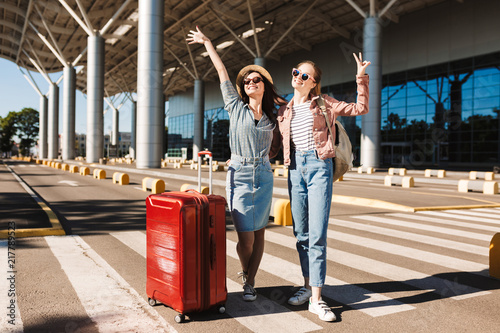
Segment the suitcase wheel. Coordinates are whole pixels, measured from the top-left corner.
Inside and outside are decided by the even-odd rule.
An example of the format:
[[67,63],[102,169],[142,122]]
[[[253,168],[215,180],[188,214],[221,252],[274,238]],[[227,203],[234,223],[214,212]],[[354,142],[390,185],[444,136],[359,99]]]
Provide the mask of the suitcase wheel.
[[157,303],[155,299],[149,298],[148,299],[148,303],[150,306],[154,306],[158,304]]
[[221,307],[220,305],[218,309],[219,313],[223,314],[224,313],[225,313],[226,310],[225,305],[221,305]]
[[185,319],[185,315],[181,314],[177,314],[174,319],[177,323],[182,323]]

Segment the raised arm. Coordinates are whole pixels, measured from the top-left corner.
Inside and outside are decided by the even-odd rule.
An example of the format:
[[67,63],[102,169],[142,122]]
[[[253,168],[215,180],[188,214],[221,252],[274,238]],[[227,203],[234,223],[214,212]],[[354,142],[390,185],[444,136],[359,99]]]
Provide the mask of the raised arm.
[[196,44],[194,43],[202,44],[205,46],[210,58],[214,65],[218,73],[219,77],[221,83],[225,81],[230,80],[226,69],[220,57],[211,42],[209,38],[204,35],[201,31],[197,25],[196,31],[191,30],[187,37],[188,44]]

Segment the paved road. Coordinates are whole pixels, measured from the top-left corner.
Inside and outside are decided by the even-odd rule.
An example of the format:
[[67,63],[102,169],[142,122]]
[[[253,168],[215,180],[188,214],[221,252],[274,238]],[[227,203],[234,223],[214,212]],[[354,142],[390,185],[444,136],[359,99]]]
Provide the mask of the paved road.
[[[235,248],[237,236],[231,224],[227,225],[227,284],[229,292],[225,315],[213,311],[191,315],[186,323],[178,324],[174,322],[175,311],[162,305],[149,307],[145,293],[146,273],[145,199],[149,193],[140,190],[143,174],[131,173],[131,186],[113,185],[110,179],[98,180],[39,165],[9,162],[9,166],[56,213],[67,235],[17,238],[9,249],[8,240],[0,240],[1,294],[0,332],[298,332],[321,331],[356,332],[499,332],[500,280],[489,277],[488,271],[490,239],[500,230],[500,208],[486,208],[406,212],[375,207],[334,204],[329,227],[328,270],[324,297],[340,320],[333,323],[323,323],[304,306],[292,307],[285,302],[302,282],[292,228],[270,224],[266,232],[266,249],[257,281],[258,300],[252,304],[241,301],[241,284],[236,275],[240,269]],[[413,195],[416,208],[430,202],[429,197],[417,192],[455,196],[452,185],[436,183],[409,191],[395,188],[384,189],[379,178],[360,179],[354,174],[334,190],[339,195],[371,190],[384,192],[382,199],[390,199],[392,195],[400,198],[401,205]],[[0,171],[2,201],[21,192],[6,165]],[[176,190],[194,174],[182,170],[182,177],[166,179],[167,189]],[[499,198],[473,195],[467,197],[468,203],[481,201],[496,202]],[[215,193],[223,193],[223,176],[216,177]],[[3,208],[0,220],[8,224],[10,210]],[[280,179],[275,182],[275,187],[285,190],[285,182]],[[23,221],[18,215],[11,221]],[[17,213],[21,208],[13,206]]]

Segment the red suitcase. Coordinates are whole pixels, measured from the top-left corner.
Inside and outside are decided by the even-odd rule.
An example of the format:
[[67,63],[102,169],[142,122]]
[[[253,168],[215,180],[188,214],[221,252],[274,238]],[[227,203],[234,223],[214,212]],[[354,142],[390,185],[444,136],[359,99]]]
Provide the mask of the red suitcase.
[[225,198],[217,195],[205,195],[192,191],[190,192],[168,192],[148,196],[146,201],[147,211],[147,279],[146,290],[150,305],[155,305],[157,300],[180,313],[175,317],[176,322],[182,322],[186,313],[203,311],[216,306],[222,314],[225,310],[225,303],[227,298],[226,277],[226,241],[225,218]]

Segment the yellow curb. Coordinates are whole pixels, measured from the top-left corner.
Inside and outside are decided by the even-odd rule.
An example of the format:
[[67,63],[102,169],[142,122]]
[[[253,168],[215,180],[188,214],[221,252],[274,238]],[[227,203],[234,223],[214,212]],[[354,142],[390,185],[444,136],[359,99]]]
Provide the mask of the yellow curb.
[[[15,229],[15,238],[24,237],[34,237],[45,236],[54,235],[52,236],[66,235],[66,234],[60,223],[60,222],[56,215],[41,199],[38,195],[30,193],[31,189],[12,169],[7,166],[7,168],[17,177],[15,177],[20,183],[25,185],[27,188],[29,193],[47,215],[50,222],[52,226],[51,228],[37,228]],[[9,231],[12,232],[12,230],[7,230],[3,229],[5,230],[0,230],[0,239],[5,239],[9,237]]]
[[332,202],[335,203],[352,204],[350,205],[366,206],[378,208],[394,210],[408,212],[413,212],[415,211],[413,207],[406,206],[392,203],[380,200],[363,198],[357,197],[338,195],[332,195]]

